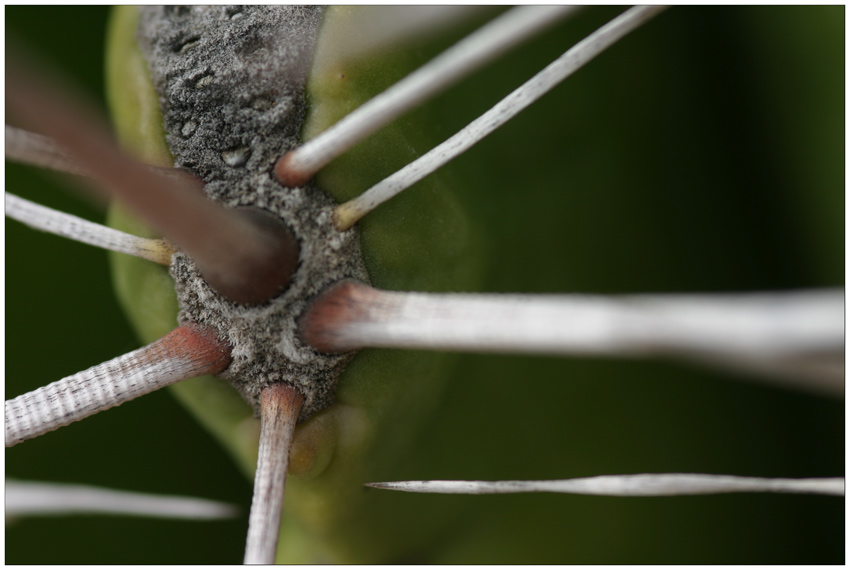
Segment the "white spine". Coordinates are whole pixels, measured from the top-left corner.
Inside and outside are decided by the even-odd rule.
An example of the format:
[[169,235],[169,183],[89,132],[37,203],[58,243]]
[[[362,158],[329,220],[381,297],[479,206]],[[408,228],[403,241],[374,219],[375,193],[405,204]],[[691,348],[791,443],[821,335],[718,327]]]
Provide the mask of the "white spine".
[[303,402],[303,397],[295,389],[283,384],[266,387],[261,395],[261,431],[257,465],[244,560],[244,564],[274,564],[276,554],[285,489],[285,481],[289,460],[289,453],[296,422]]
[[[843,395],[844,295],[842,290],[822,290],[774,293],[699,295],[639,295],[625,296],[565,295],[555,296],[399,293],[375,290],[354,302],[358,303],[357,316],[332,325],[333,346],[340,350],[365,347],[411,348],[461,351],[539,353],[568,355],[647,356],[681,357],[732,367],[781,371],[786,364],[792,367],[788,372],[811,372],[804,387]],[[824,361],[823,353],[839,356]]]
[[379,292],[364,304],[365,314],[335,330],[335,337],[344,348],[367,346],[544,353],[636,355],[692,352],[767,355],[843,348],[843,291],[824,290],[789,293],[770,293],[699,295],[635,295],[627,296],[571,295],[443,294]]
[[149,345],[12,399],[5,402],[5,442],[7,447],[38,436],[176,382],[203,374],[210,367],[205,355],[178,354],[165,342],[168,336]]
[[238,515],[234,506],[214,501],[191,497],[156,495],[123,491],[90,486],[39,482],[26,482],[7,479],[5,483],[5,513],[7,517],[28,516],[49,516],[83,514],[107,514],[200,520],[228,518]]
[[374,186],[356,198],[338,207],[337,218],[342,228],[348,228],[358,219],[379,205],[393,197],[464,152],[516,115],[573,73],[620,39],[660,12],[664,7],[643,6],[632,8],[596,31],[576,45],[489,110],[456,134],[424,155]]
[[685,474],[666,474],[611,475],[561,480],[523,481],[408,481],[367,484],[376,488],[421,493],[460,494],[497,494],[543,492],[630,497],[644,497],[739,493],[796,493],[805,494],[844,495],[844,478],[810,478],[798,479],[743,477],[726,475]]
[[39,205],[12,194],[5,193],[5,215],[25,224],[34,229],[51,233],[101,248],[136,256],[164,265],[169,265],[173,249],[165,240],[140,238],[84,219]]
[[523,41],[549,26],[577,8],[568,6],[534,6],[515,8],[465,38],[408,76],[366,103],[321,134],[291,154],[290,168],[299,171],[316,172],[326,164],[400,115],[444,90],[449,86]]

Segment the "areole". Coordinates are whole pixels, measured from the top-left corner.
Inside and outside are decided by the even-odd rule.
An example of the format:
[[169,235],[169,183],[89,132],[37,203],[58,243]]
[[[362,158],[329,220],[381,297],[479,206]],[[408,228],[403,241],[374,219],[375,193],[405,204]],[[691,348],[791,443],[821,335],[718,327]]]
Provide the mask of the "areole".
[[[206,195],[230,207],[249,207],[268,212],[283,220],[301,246],[298,266],[285,292],[255,306],[235,303],[213,292],[188,255],[177,254],[171,267],[181,308],[179,322],[195,322],[210,326],[233,346],[233,361],[225,375],[259,413],[258,398],[264,386],[281,381],[297,387],[306,398],[301,414],[302,421],[331,404],[340,371],[349,358],[321,354],[298,339],[296,323],[310,300],[334,282],[347,278],[369,281],[360,256],[358,231],[339,232],[330,223],[334,201],[311,183],[297,188],[284,188],[271,177],[272,166],[285,152],[296,147],[306,114],[305,84],[323,8],[294,6],[248,6],[231,10],[195,7],[184,11],[161,7],[140,8],[139,35],[154,84],[160,96],[167,139],[174,158],[174,166],[191,170],[205,181]],[[271,263],[282,264],[280,257]]]

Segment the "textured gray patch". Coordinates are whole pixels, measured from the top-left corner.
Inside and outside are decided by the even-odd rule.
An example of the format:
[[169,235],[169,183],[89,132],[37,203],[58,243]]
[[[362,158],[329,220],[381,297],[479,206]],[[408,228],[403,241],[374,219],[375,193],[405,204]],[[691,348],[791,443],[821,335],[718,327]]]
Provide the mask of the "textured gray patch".
[[360,254],[357,230],[337,231],[330,220],[335,202],[311,184],[298,188],[283,188],[270,176],[276,159],[297,145],[305,113],[305,82],[322,13],[322,7],[276,6],[212,7],[140,7],[139,39],[160,98],[168,143],[178,167],[188,168],[204,180],[206,194],[230,207],[253,206],[281,216],[299,240],[301,249],[299,265],[290,287],[280,296],[255,308],[237,305],[220,296],[205,283],[193,261],[181,252],[174,256],[171,268],[180,302],[179,322],[196,322],[214,327],[234,345],[232,365],[221,376],[227,378],[257,410],[260,391],[268,384],[283,381],[298,387],[306,395],[301,420],[332,404],[338,376],[352,355],[323,355],[302,343],[296,333],[298,320],[309,300],[332,283],[347,277],[368,281]]

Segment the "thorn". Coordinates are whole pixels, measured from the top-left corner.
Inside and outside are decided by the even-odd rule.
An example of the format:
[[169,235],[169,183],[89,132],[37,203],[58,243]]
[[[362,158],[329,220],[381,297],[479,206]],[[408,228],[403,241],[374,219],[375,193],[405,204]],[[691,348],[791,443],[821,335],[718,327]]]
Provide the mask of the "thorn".
[[209,520],[233,518],[241,514],[237,506],[220,502],[192,497],[159,495],[116,490],[92,486],[11,480],[6,478],[6,517],[59,516],[63,515],[98,514],[197,520]]
[[34,229],[51,233],[77,241],[98,247],[143,258],[166,266],[170,265],[171,257],[175,251],[173,245],[165,239],[148,239],[135,236],[36,204],[7,192],[5,196],[5,213],[7,217],[14,219]]
[[379,290],[355,281],[339,281],[317,297],[301,317],[298,330],[306,343],[320,351],[334,353],[360,348],[391,348],[568,355],[604,355],[653,358],[685,358],[697,363],[757,372],[769,380],[797,388],[843,397],[844,293],[838,289],[713,294],[629,295],[529,295],[403,292]]
[[472,495],[491,494],[532,493],[544,492],[621,497],[649,497],[738,493],[792,493],[844,496],[844,477],[822,478],[768,478],[725,475],[681,473],[659,473],[657,474],[607,475],[557,480],[510,480],[502,481],[428,480],[366,483],[371,487],[417,493],[462,494]]
[[273,564],[275,560],[285,488],[285,480],[289,459],[289,454],[295,427],[304,399],[302,394],[295,388],[286,384],[280,383],[267,386],[260,395],[261,431],[257,464],[244,561],[245,564]]
[[227,368],[231,361],[231,347],[219,338],[214,330],[194,323],[179,327],[164,337],[146,346],[5,402],[5,437],[6,448],[36,437],[176,382],[208,374],[216,374]]
[[[426,153],[365,191],[349,204],[344,204],[340,209],[354,208],[354,212],[343,211],[338,214],[338,229],[348,228],[359,218],[420,181],[472,147],[625,35],[661,11],[665,7],[637,6],[625,12],[575,45],[525,83],[455,134]],[[444,56],[440,56],[419,70],[368,102],[301,147],[298,151],[299,162],[308,162],[314,168],[320,168],[362,138],[376,130],[380,118],[394,106],[387,100],[404,91],[417,98],[439,81],[421,73]],[[504,16],[519,12],[543,14],[544,20],[551,19],[551,10],[562,10],[566,7],[518,7]],[[502,41],[501,33],[496,33],[490,37],[498,42]],[[416,77],[414,84],[405,83]]]

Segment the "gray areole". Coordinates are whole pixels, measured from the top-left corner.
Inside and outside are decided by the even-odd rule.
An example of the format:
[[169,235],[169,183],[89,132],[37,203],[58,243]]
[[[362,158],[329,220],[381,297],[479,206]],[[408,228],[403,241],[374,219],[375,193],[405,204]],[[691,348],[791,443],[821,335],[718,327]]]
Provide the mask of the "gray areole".
[[139,41],[160,99],[167,141],[177,167],[186,168],[204,180],[207,196],[229,207],[252,206],[280,216],[297,238],[301,249],[298,267],[286,292],[256,307],[231,303],[209,287],[190,258],[181,252],[174,255],[171,266],[180,305],[179,323],[195,322],[212,327],[233,345],[232,364],[223,374],[257,411],[260,391],[270,383],[285,382],[300,388],[305,398],[299,421],[332,404],[338,377],[353,354],[329,355],[319,353],[298,339],[297,322],[310,300],[332,283],[348,277],[369,282],[359,251],[359,237],[355,228],[341,233],[333,227],[331,216],[335,202],[311,183],[294,189],[281,186],[270,175],[277,159],[296,146],[306,113],[305,85],[324,8],[312,6],[178,7],[140,7]]

